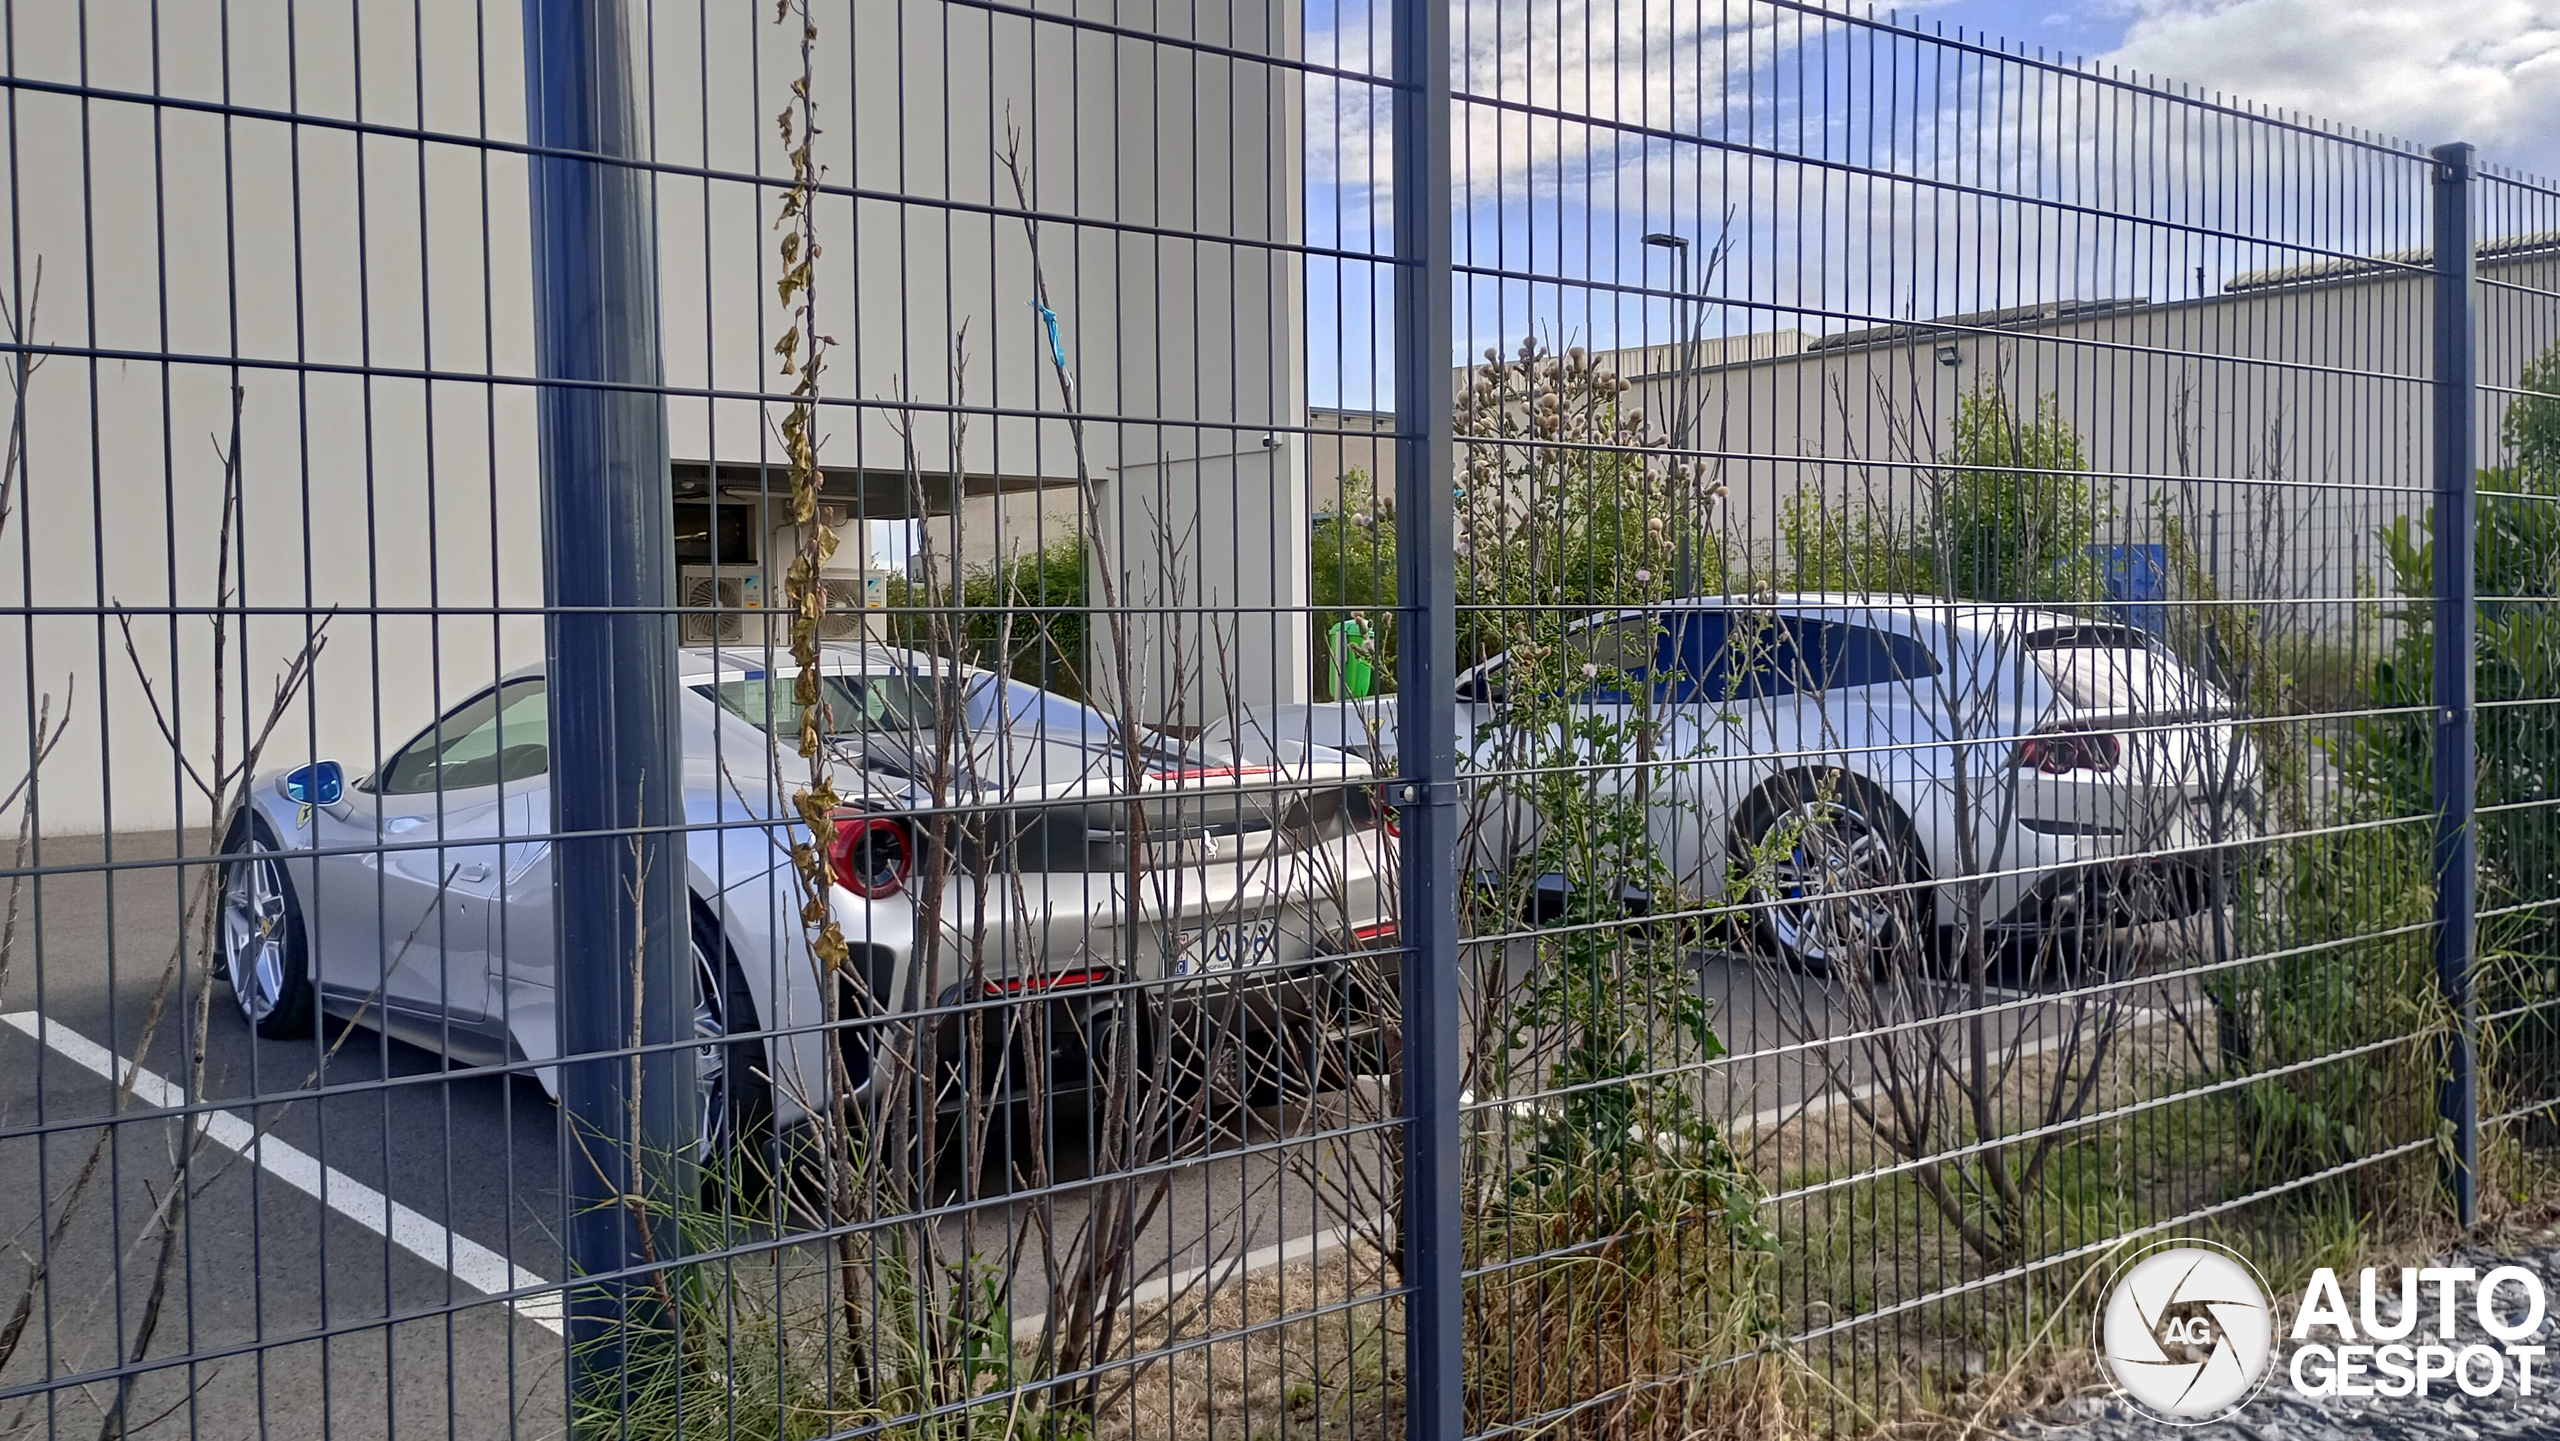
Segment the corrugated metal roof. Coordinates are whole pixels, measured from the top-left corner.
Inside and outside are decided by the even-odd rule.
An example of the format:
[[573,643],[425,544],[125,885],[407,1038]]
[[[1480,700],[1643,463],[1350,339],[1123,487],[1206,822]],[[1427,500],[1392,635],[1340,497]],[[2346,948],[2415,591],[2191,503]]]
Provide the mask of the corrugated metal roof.
[[1683,369],[1684,353],[1694,361],[1695,369],[1702,370],[1799,353],[1810,345],[1807,336],[1797,328],[1728,336],[1704,336],[1689,346],[1677,340],[1605,353],[1604,357],[1619,374],[1634,382],[1670,376]]
[[1925,321],[1901,322],[1846,331],[1816,339],[1805,348],[1812,351],[1833,350],[1893,342],[1976,329],[2022,328],[2051,322],[2071,320],[2141,308],[2149,304],[2147,297],[2057,301],[1960,314]]
[[[2239,294],[2369,275],[2429,270],[2434,260],[2431,246],[2388,251],[2369,257],[2329,257],[2300,264],[2242,272],[2225,281],[2223,289],[2226,294]],[[2478,254],[2482,261],[2560,252],[2560,230],[2549,230],[2480,243]]]

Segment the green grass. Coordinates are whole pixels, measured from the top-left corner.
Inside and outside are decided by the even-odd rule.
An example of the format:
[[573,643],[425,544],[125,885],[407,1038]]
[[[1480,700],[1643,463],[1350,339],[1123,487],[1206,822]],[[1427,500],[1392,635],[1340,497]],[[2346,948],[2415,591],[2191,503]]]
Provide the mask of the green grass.
[[[1888,1420],[1957,1426],[1977,1414],[2059,1399],[2092,1379],[2086,1354],[2099,1288],[2121,1253],[2110,1241],[2250,1192],[2265,1179],[2248,1141],[2259,1116],[2240,1091],[2198,1095],[2084,1129],[2059,1148],[2026,1208],[2031,1261],[2089,1248],[2087,1255],[1984,1286],[1986,1269],[1908,1171],[1873,1175],[1890,1157],[1862,1147],[1832,1163],[1798,1161],[1768,1177],[1779,1195],[1836,1180],[1843,1184],[1775,1204],[1770,1218],[1780,1250],[1769,1268],[1786,1332],[1795,1336],[1867,1315],[1878,1319],[1808,1341],[1798,1355],[1816,1380],[1809,1394],[1830,1404],[1810,1428],[1848,1434]],[[2299,1287],[2315,1266],[2344,1266],[2371,1244],[2370,1216],[2350,1186],[2331,1182],[2159,1233],[2223,1240],[2257,1262],[2279,1294]],[[2174,1096],[2216,1074],[2163,1067],[2157,1056],[2106,1089],[2105,1107]],[[1848,1154],[1834,1127],[1829,1149]]]

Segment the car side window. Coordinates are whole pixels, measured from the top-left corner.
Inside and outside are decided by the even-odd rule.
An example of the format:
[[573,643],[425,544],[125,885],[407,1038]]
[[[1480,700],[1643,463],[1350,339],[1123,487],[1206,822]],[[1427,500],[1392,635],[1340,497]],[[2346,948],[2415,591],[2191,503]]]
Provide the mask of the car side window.
[[1703,698],[1767,698],[1807,691],[1828,691],[1858,686],[1923,679],[1938,674],[1939,666],[1928,648],[1913,638],[1872,627],[1819,619],[1791,616],[1751,621],[1718,637],[1720,653]]
[[1725,694],[1717,698],[1750,699],[1772,697],[1793,692],[1800,661],[1796,644],[1796,633],[1787,622],[1761,615],[1745,615],[1737,625],[1728,620],[1720,651],[1721,683],[1716,688]]
[[1661,636],[1655,666],[1658,697],[1673,704],[1720,704],[1736,697],[1737,652],[1731,643],[1730,615],[1722,610],[1700,610],[1676,614]]
[[479,695],[445,714],[392,758],[374,789],[378,795],[411,795],[483,787],[546,774],[548,761],[547,692],[541,677],[515,680]]
[[1924,644],[1908,635],[1866,626],[1838,624],[1832,686],[1839,687],[1930,679],[1941,672],[1936,658]]
[[[1589,663],[1652,683],[1657,700],[1678,704],[1705,704],[1926,678],[1939,673],[1937,661],[1924,644],[1908,636],[1868,626],[1796,616],[1747,617],[1738,626],[1728,610],[1704,609],[1605,621],[1574,633],[1567,641],[1576,664]],[[1624,704],[1630,698],[1621,688],[1594,685],[1573,696],[1575,704]]]
[[1833,691],[1853,687],[1926,678],[1937,673],[1935,658],[1914,640],[1867,626],[1803,617],[1781,618],[1770,649],[1770,689],[1764,693],[1773,695],[1805,691]]
[[[1653,672],[1658,640],[1664,628],[1662,620],[1649,615],[1604,621],[1571,633],[1566,640],[1567,652],[1577,670],[1585,663],[1641,681]],[[1574,705],[1625,704],[1630,698],[1613,677],[1574,694]]]

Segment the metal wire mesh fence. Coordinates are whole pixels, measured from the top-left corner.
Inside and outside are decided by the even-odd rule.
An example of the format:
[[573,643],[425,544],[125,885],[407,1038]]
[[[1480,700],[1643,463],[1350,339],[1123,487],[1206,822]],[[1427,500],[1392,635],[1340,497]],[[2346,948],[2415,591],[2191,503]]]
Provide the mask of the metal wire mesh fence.
[[[2549,1102],[2560,1083],[2552,1068],[2553,908],[2560,900],[2551,755],[2554,566],[2550,527],[2560,520],[2560,499],[2544,449],[2553,413],[2546,398],[2560,343],[2560,296],[2544,239],[2555,194],[2547,181],[2482,166],[2467,201],[2471,209],[2476,370],[2467,376],[2478,466],[2468,498],[2438,493],[2438,516],[2468,510],[2459,523],[2472,536],[2470,573],[2436,560],[2436,636],[2465,623],[2473,675],[2438,678],[2437,704],[2456,686],[2456,721],[2472,728],[2473,763],[2439,782],[2439,792],[2473,818],[2472,853],[2452,860],[2476,871],[2475,927],[2462,986],[2450,987],[2466,1035],[2478,1048],[2474,1094],[2455,1097],[2456,1136],[2477,1117],[2473,1145],[2549,1145]],[[2448,454],[2439,460],[2441,482],[2470,458]]]
[[2560,189],[2438,150],[1809,4],[1138,7],[528,0],[521,6],[17,6],[6,20],[9,675],[8,893],[0,929],[0,1434],[1775,1436],[2023,1404],[2071,1383],[2097,1277],[2131,1240],[2212,1234],[2285,1276],[2420,1214],[2472,1219],[2532,1187],[2553,1104],[2560,456]]

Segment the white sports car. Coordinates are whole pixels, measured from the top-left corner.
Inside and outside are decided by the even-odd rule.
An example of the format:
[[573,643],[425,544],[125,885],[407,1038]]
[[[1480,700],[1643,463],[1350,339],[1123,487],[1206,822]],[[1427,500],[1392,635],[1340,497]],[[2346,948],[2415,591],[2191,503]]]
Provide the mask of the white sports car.
[[[823,669],[827,725],[846,806],[829,853],[832,913],[852,947],[832,1030],[803,927],[788,851],[796,826],[786,796],[803,771],[790,672],[768,672],[739,651],[680,653],[686,877],[692,900],[701,1128],[707,1150],[766,1117],[785,1127],[829,1103],[828,1045],[839,1045],[856,1092],[874,1076],[873,1049],[898,1018],[940,1007],[943,1038],[974,1016],[1005,1066],[1027,1067],[1021,1037],[1044,1033],[1055,1078],[1074,1084],[1090,1038],[1134,1017],[1254,1021],[1285,1068],[1291,1046],[1364,1019],[1341,979],[1342,957],[1392,940],[1390,842],[1358,761],[1306,746],[1247,762],[1147,733],[1132,777],[1115,726],[1095,710],[1036,688],[883,646],[829,646]],[[554,1090],[556,1053],[549,791],[550,731],[542,672],[515,672],[442,714],[361,778],[327,760],[262,778],[229,833],[221,934],[227,977],[246,1021],[268,1037],[307,1035],[322,1014],[352,1019],[467,1064],[528,1064]],[[957,735],[937,734],[937,686],[945,714],[965,718]],[[1025,1082],[1018,1070],[990,1078],[998,1099]],[[1033,1006],[1064,1024],[1026,1025]]]
[[[1650,838],[1691,896],[1721,896],[1739,874],[1762,942],[1791,959],[1818,967],[1924,917],[1942,928],[1958,922],[1955,880],[1977,878],[1987,924],[2023,934],[2182,917],[2212,904],[2213,857],[2255,843],[2260,765],[2230,699],[2141,630],[2046,609],[1922,598],[1804,594],[1754,600],[1698,598],[1588,618],[1567,629],[1567,645],[1630,689],[1591,688],[1563,698],[1583,718],[1650,720],[1654,735],[1641,762],[1610,767],[1601,784],[1644,789]],[[1453,697],[1459,748],[1479,800],[1473,865],[1498,867],[1529,844],[1535,821],[1506,797],[1502,779],[1554,750],[1515,726],[1505,657],[1464,672]],[[1395,698],[1279,711],[1260,720],[1261,732],[1390,759],[1395,739]]]

